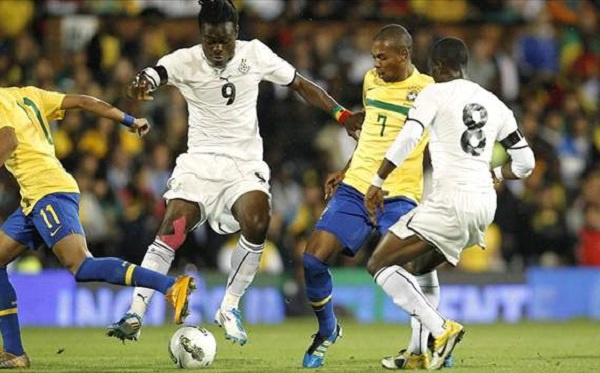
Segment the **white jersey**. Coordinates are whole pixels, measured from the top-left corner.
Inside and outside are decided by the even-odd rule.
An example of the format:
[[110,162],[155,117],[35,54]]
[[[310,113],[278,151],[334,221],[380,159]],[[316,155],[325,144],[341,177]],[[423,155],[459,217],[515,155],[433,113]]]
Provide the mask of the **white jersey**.
[[265,80],[282,85],[292,84],[295,74],[295,68],[275,54],[271,49],[258,40],[236,42],[234,58],[222,69],[213,68],[208,62],[200,45],[178,50],[161,58],[157,64],[166,68],[168,75],[168,84],[177,87],[186,100],[189,114],[188,145],[188,153],[202,153],[223,154],[246,160],[261,160],[263,156],[263,145],[259,132],[256,108],[260,81]]
[[494,188],[490,170],[490,165],[494,143],[505,139],[518,129],[515,118],[511,110],[492,93],[473,82],[462,79],[457,79],[449,82],[431,84],[423,89],[418,96],[413,107],[409,111],[407,121],[411,119],[419,123],[425,128],[431,126],[429,146],[433,169],[433,189],[448,188],[464,190],[478,190]]

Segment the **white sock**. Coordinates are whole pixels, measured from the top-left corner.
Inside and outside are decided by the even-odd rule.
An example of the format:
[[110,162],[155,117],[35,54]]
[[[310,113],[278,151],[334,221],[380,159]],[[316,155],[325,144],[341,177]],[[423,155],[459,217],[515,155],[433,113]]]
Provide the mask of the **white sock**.
[[400,266],[395,265],[381,270],[375,275],[375,279],[378,285],[393,299],[394,303],[402,308],[412,316],[415,316],[436,337],[440,336],[444,331],[443,325],[445,320],[430,303],[420,289],[419,285],[412,274],[408,272]]
[[[175,251],[157,238],[149,247],[140,266],[146,268],[163,274],[167,274],[175,256]],[[140,287],[136,287],[133,294],[132,302],[129,313],[134,313],[138,315],[142,318],[144,317],[147,307],[155,291],[152,289]]]
[[[437,309],[439,302],[440,292],[439,283],[437,275],[437,271],[434,271],[415,277],[419,285],[421,290],[431,305]],[[407,352],[419,355],[426,354],[429,332],[415,317],[411,317],[411,325],[412,331],[410,343]]]
[[264,242],[258,245],[250,243],[242,234],[231,257],[231,268],[227,284],[226,292],[221,305],[221,309],[238,308],[240,299],[244,294],[246,290],[253,280],[259,268],[260,259],[264,248]]

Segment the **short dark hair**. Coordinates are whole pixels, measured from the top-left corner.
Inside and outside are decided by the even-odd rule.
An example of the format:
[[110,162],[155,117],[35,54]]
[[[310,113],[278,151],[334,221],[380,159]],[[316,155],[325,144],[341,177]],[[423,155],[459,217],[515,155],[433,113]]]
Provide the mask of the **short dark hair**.
[[456,71],[463,70],[467,68],[469,56],[468,49],[465,43],[461,39],[450,37],[445,37],[435,43],[432,48],[430,57],[433,64],[440,63],[445,67]]
[[238,24],[238,12],[231,0],[197,0],[201,7],[197,20],[200,27],[203,23],[214,24],[212,25],[230,22],[237,26]]
[[389,24],[380,29],[374,36],[373,40],[383,40],[390,41],[395,44],[397,48],[403,47],[407,47],[410,51],[412,48],[412,38],[410,34],[406,28],[400,25],[396,24]]

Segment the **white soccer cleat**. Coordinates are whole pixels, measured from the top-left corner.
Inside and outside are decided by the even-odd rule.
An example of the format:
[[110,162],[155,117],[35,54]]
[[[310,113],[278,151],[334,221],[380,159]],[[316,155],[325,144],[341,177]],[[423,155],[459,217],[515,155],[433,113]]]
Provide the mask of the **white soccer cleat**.
[[110,325],[107,329],[107,334],[108,336],[117,338],[124,342],[126,340],[138,341],[141,331],[142,322],[141,317],[134,313],[126,313],[119,321]]
[[247,341],[247,334],[242,324],[240,310],[233,308],[227,310],[223,310],[219,308],[215,315],[214,322],[220,327],[225,328],[225,338],[239,344],[242,347]]

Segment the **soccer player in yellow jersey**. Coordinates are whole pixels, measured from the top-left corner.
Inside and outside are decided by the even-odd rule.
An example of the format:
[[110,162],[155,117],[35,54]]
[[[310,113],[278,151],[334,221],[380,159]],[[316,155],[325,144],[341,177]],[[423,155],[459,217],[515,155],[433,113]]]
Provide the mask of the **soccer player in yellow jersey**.
[[122,123],[141,136],[149,131],[149,123],[144,119],[137,119],[106,103],[90,96],[61,94],[32,87],[0,88],[0,168],[3,164],[15,178],[20,187],[21,205],[0,227],[0,330],[4,345],[0,352],[0,368],[26,368],[31,365],[22,345],[18,320],[16,293],[8,278],[6,267],[11,261],[28,249],[36,249],[43,243],[52,250],[64,266],[73,274],[78,282],[99,281],[128,286],[141,286],[156,289],[167,295],[167,300],[175,307],[175,323],[182,323],[187,313],[187,298],[194,285],[190,276],[182,276],[176,279],[126,262],[116,258],[93,258],[87,248],[84,234],[78,214],[79,208],[79,189],[73,177],[67,173],[55,155],[54,145],[50,129],[50,122],[62,118],[66,109],[81,109]]
[[[382,159],[404,125],[407,114],[420,90],[432,82],[432,78],[419,72],[411,63],[412,38],[404,27],[397,25],[389,25],[382,28],[374,37],[372,47],[375,68],[367,72],[364,79],[363,98],[365,117],[358,142],[347,171],[336,180],[340,182],[308,241],[303,258],[306,294],[318,320],[319,329],[304,356],[303,367],[316,368],[322,366],[327,348],[341,336],[341,328],[334,315],[332,300],[332,279],[327,262],[340,252],[353,257],[375,228],[382,236],[392,224],[415,207],[422,197],[423,153],[428,139],[423,138],[405,162],[388,177],[382,188],[388,193],[385,203],[385,209],[379,213],[377,227],[372,224],[363,203],[363,198]],[[421,337],[417,328],[415,340],[415,345],[420,344]],[[419,355],[425,354],[419,350]]]

